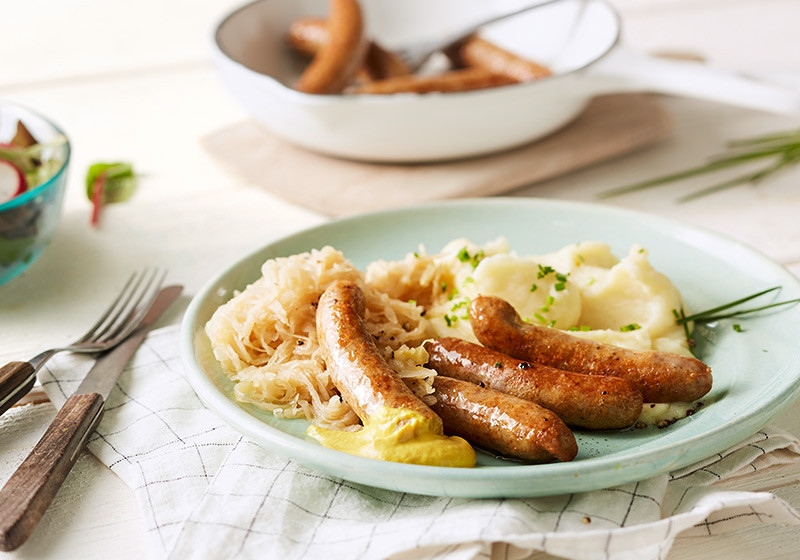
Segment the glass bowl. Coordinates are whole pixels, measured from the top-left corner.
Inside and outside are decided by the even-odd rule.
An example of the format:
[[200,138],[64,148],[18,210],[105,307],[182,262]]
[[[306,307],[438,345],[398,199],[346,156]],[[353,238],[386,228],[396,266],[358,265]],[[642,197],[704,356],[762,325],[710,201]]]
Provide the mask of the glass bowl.
[[55,142],[61,136],[63,141],[43,150],[41,158],[43,162],[56,160],[59,164],[52,177],[35,187],[14,198],[0,204],[0,285],[5,284],[20,274],[35,261],[50,243],[57,230],[60,220],[62,201],[66,185],[67,172],[70,156],[70,145],[62,130],[43,116],[22,106],[0,101],[0,143],[10,142],[16,130],[17,122],[22,122],[39,143]]

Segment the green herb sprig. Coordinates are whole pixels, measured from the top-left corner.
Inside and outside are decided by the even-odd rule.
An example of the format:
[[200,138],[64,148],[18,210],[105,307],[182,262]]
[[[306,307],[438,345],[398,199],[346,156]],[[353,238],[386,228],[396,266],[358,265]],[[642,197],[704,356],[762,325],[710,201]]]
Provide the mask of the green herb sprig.
[[679,325],[686,325],[691,322],[698,323],[708,323],[723,319],[740,316],[794,303],[800,302],[800,298],[788,300],[751,308],[727,312],[725,311],[766,294],[781,289],[777,286],[753,294],[717,307],[693,314],[687,316],[682,313],[677,317],[676,322]]
[[719,171],[743,164],[766,159],[771,159],[770,163],[761,169],[718,183],[678,198],[678,203],[686,202],[743,184],[757,184],[785,168],[800,162],[800,130],[796,130],[751,138],[736,140],[727,143],[728,152],[713,158],[706,164],[668,175],[602,192],[598,195],[601,199],[622,195],[690,178],[696,176]]

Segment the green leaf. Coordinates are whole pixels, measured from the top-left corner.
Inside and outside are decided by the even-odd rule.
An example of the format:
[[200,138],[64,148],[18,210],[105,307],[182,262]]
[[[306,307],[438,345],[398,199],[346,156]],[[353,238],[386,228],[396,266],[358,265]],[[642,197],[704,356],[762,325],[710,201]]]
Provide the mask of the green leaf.
[[86,179],[87,197],[91,200],[93,199],[94,187],[95,183],[101,174],[105,174],[105,179],[103,189],[103,203],[108,203],[121,202],[129,199],[135,190],[137,185],[137,177],[133,170],[132,165],[128,163],[114,162],[116,163],[96,163],[90,166]]

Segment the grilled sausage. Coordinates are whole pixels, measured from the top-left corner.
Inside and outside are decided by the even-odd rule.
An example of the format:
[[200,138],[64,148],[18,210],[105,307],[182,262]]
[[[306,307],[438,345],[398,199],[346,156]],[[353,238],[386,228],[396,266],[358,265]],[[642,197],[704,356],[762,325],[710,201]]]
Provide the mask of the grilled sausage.
[[628,381],[618,377],[585,375],[518,360],[507,355],[464,340],[452,338],[444,338],[424,343],[429,355],[428,367],[434,369],[438,374],[463,380],[531,401],[554,412],[568,425],[593,429],[619,429],[633,425],[641,413],[643,401],[641,393]]
[[314,94],[333,94],[340,93],[350,84],[363,63],[367,46],[362,15],[357,0],[330,0],[330,11],[327,23],[328,33],[328,40],[316,53],[314,57],[299,79],[296,89],[302,92]]
[[[362,81],[369,82],[410,74],[410,70],[403,60],[391,52],[386,50],[374,41],[369,41],[363,65],[358,72],[357,78]],[[301,18],[291,24],[288,33],[288,43],[298,51],[309,56],[314,56],[328,41],[329,37],[328,28],[325,20],[318,18]]]
[[431,408],[442,418],[446,433],[460,436],[477,445],[531,462],[570,461],[576,456],[578,449],[574,435],[556,414],[531,402],[460,380],[437,375],[433,384],[437,401]]
[[519,56],[475,35],[473,35],[450,48],[446,53],[453,63],[458,66],[483,68],[495,74],[503,75],[516,82],[523,82],[537,80],[551,75],[551,71],[546,67]]
[[470,309],[470,320],[473,331],[478,340],[486,346],[516,358],[579,373],[617,376],[629,380],[639,389],[645,402],[657,403],[666,402],[689,402],[699,399],[711,389],[712,379],[710,368],[699,360],[670,353],[654,351],[634,351],[579,338],[553,328],[541,327],[523,322],[510,304],[498,297],[480,296],[473,300]]
[[455,92],[482,89],[517,83],[506,76],[499,75],[482,68],[467,68],[428,76],[420,76],[414,75],[402,76],[360,85],[353,88],[352,92],[364,94],[426,93],[441,92]]
[[361,419],[365,420],[381,407],[410,410],[436,422],[435,415],[405,384],[388,365],[381,355],[363,322],[366,305],[363,293],[354,282],[338,281],[330,285],[321,296],[316,313],[317,334],[326,364],[331,372],[334,383],[346,401]]

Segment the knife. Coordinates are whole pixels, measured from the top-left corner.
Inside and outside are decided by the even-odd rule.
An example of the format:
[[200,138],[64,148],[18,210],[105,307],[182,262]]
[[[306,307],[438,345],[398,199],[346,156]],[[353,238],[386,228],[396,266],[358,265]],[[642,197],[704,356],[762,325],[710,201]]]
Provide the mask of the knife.
[[153,302],[139,327],[126,339],[116,347],[98,358],[73,395],[66,400],[41,439],[0,491],[0,551],[11,551],[23,544],[33,531],[62,484],[101,418],[107,398],[130,359],[160,315],[170,306],[182,291],[182,286],[169,286],[161,290]]

